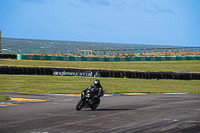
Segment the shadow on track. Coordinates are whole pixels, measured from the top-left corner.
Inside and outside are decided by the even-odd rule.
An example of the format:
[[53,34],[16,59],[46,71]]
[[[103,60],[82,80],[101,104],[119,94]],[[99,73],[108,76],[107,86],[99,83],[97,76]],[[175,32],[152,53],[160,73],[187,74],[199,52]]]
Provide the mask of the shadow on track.
[[98,109],[94,110],[81,110],[84,111],[120,111],[133,110],[131,109]]

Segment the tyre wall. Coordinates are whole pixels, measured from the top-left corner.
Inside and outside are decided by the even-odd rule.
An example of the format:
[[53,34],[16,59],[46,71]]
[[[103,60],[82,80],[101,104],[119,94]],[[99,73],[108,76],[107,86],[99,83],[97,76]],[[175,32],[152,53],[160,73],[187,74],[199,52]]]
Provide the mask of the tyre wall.
[[53,69],[52,68],[48,68],[34,67],[14,67],[4,66],[0,66],[0,74],[6,74],[21,75],[52,75],[53,71]]
[[0,74],[6,74],[21,75],[19,74],[28,75],[48,75],[67,76],[79,76],[98,77],[104,77],[123,78],[131,78],[150,79],[170,79],[189,80],[194,80],[192,79],[200,80],[200,73],[179,72],[138,72],[126,71],[122,71],[102,70],[80,69],[60,68],[53,68],[33,67],[19,67],[9,66],[0,66]]
[[17,54],[0,54],[0,59],[17,59]]

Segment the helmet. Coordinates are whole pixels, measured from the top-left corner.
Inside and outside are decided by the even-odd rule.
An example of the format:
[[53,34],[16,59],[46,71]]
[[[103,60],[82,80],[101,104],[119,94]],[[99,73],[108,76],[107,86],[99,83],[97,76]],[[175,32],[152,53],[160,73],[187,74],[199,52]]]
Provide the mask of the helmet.
[[100,82],[97,78],[94,82],[95,87],[96,86],[99,86],[100,84]]

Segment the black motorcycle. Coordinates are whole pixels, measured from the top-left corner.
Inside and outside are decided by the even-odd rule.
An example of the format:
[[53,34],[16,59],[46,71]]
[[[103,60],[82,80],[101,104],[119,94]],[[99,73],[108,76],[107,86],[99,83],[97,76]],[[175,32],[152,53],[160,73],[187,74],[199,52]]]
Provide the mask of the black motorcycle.
[[[83,90],[81,95],[81,99],[79,101],[76,106],[76,110],[79,111],[83,108],[92,108],[90,109],[94,110],[99,106],[100,102],[100,98],[97,98],[95,94],[94,95],[94,90],[90,88],[86,88],[88,89]],[[94,100],[92,102],[92,100],[94,96]]]

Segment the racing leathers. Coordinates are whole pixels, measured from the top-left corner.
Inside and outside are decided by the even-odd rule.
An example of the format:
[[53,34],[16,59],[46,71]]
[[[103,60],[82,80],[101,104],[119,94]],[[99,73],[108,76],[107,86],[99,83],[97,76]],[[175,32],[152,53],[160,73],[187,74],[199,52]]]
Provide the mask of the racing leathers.
[[102,95],[103,97],[104,92],[103,87],[102,88],[101,84],[97,85],[97,86],[93,84],[89,87],[90,89],[94,88],[94,94],[95,94],[93,98],[92,99],[91,105],[93,103],[95,99],[98,100],[99,100]]
[[102,96],[104,91],[103,92],[103,88],[100,83],[98,86],[97,86],[93,84],[89,87],[92,88],[94,88],[94,93],[96,96],[97,97],[101,97]]

